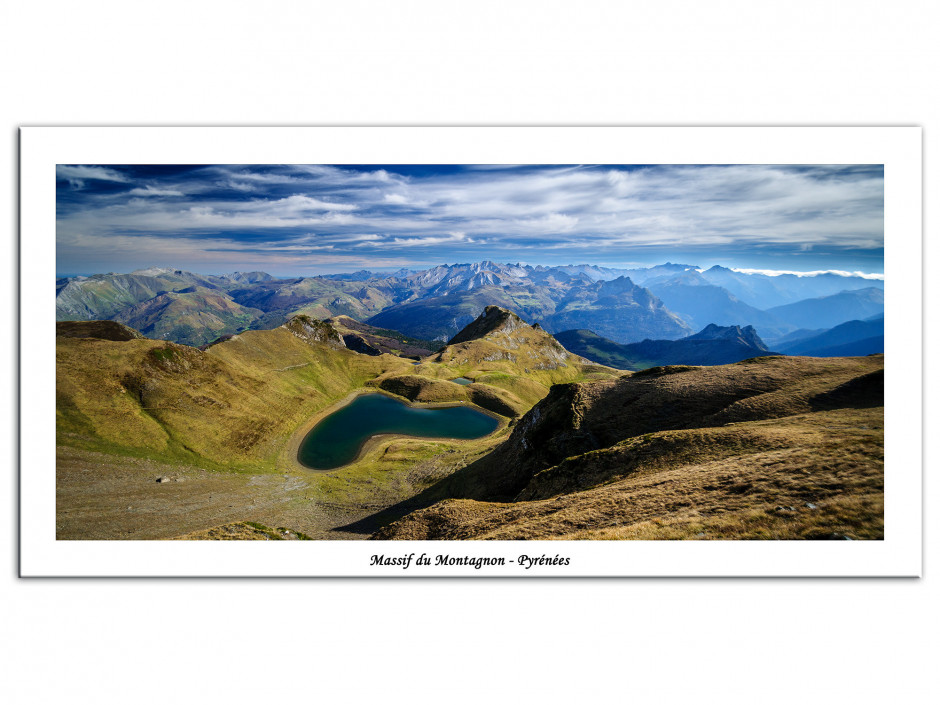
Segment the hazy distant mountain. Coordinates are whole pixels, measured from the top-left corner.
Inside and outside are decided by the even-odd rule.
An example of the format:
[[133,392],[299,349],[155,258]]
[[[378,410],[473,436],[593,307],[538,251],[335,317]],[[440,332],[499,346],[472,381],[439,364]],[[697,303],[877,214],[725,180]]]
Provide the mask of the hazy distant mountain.
[[695,271],[698,269],[695,265],[681,264],[666,262],[666,263],[646,268],[640,268],[625,270],[624,275],[629,277],[638,284],[646,286],[654,281],[661,279],[667,279],[686,272]]
[[725,364],[760,356],[772,354],[751,326],[732,326],[724,327],[711,324],[698,333],[678,340],[647,340],[627,345],[620,345],[586,330],[569,330],[556,334],[556,339],[569,350],[598,363],[622,369],[638,370],[656,366],[681,364],[690,365],[712,365]]
[[695,270],[668,277],[655,279],[655,283],[648,282],[647,287],[672,311],[676,313],[696,330],[711,323],[722,326],[752,325],[758,328],[762,335],[777,335],[790,327],[773,315],[742,302],[727,290],[711,283]]
[[882,288],[870,287],[864,289],[845,291],[832,295],[808,299],[794,303],[769,309],[768,313],[797,328],[829,328],[851,320],[858,320],[884,313],[884,292]]
[[819,357],[842,356],[858,356],[884,352],[884,319],[882,315],[874,320],[866,321],[858,320],[848,321],[816,335],[805,338],[781,347],[781,351],[789,355],[799,355]]
[[830,273],[805,276],[786,274],[772,276],[758,273],[743,273],[717,265],[702,272],[702,277],[710,283],[724,288],[742,301],[760,309],[766,309],[810,298],[826,296],[845,291],[875,287],[883,289],[884,281],[855,276],[844,276]]
[[593,265],[565,265],[550,268],[544,267],[537,267],[534,269],[547,271],[550,269],[556,271],[563,272],[570,275],[584,275],[593,280],[610,280],[615,279],[621,276],[627,276],[630,270],[619,269],[604,267]]

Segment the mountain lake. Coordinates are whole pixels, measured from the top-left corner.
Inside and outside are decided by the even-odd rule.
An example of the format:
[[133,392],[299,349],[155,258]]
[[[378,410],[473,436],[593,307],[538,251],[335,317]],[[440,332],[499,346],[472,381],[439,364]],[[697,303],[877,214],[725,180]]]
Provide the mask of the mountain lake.
[[460,406],[431,408],[415,407],[383,394],[373,393],[359,396],[318,423],[304,438],[298,450],[298,461],[305,466],[317,470],[334,469],[353,462],[368,439],[379,434],[398,434],[427,438],[475,439],[491,434],[500,424],[497,419],[476,409]]

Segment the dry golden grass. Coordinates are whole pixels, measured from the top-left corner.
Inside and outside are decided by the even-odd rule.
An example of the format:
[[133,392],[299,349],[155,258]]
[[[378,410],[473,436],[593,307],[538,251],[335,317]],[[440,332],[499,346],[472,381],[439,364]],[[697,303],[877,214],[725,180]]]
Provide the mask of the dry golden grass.
[[[576,385],[547,400],[518,424],[511,438],[490,455],[439,485],[438,495],[454,497],[415,511],[376,533],[376,539],[784,539],[827,538],[878,539],[884,536],[883,406],[877,405],[882,357],[837,360],[773,359],[659,375],[629,377],[617,382]],[[497,495],[516,485],[515,501],[475,501],[466,497],[486,498],[487,487]],[[602,444],[597,450],[584,450],[586,443]]]

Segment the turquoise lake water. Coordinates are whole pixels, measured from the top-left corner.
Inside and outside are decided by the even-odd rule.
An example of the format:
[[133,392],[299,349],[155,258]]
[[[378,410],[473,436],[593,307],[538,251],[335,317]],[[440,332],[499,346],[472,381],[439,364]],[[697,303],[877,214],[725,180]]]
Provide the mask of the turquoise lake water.
[[309,432],[300,445],[297,459],[305,466],[319,470],[335,469],[354,461],[365,441],[374,435],[391,433],[430,438],[446,438],[471,439],[486,436],[498,427],[498,420],[473,408],[459,406],[439,408],[418,408],[382,394],[367,394],[359,396],[349,404],[339,409],[322,420]]

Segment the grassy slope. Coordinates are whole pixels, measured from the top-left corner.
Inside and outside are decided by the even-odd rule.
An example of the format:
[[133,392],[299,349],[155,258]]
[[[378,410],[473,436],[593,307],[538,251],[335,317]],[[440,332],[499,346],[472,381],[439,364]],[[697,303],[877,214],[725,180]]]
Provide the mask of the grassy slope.
[[421,358],[428,355],[441,347],[439,343],[435,344],[427,341],[407,336],[397,331],[378,328],[360,322],[347,316],[336,316],[328,320],[341,335],[355,335],[360,337],[369,345],[381,351],[401,356]]
[[593,458],[569,461],[569,472],[579,465],[593,471],[603,464],[623,465],[596,486],[547,498],[508,503],[449,500],[419,512],[379,535],[383,538],[418,539],[774,539],[836,538],[877,539],[884,537],[883,414],[880,410],[821,412],[773,422],[748,422],[737,429],[748,435],[748,444],[709,447],[715,433],[665,432],[650,435],[643,443],[654,446],[663,442],[673,451],[637,458],[646,448],[620,448],[596,452]]
[[302,422],[378,374],[410,365],[394,356],[371,357],[317,343],[307,343],[283,328],[267,331],[250,331],[203,351],[190,347],[146,339],[118,342],[90,339],[57,339],[57,442],[98,451],[145,456],[170,461],[182,461],[206,467],[273,469],[279,452],[288,438]]
[[[376,537],[405,539],[686,538],[883,538],[883,414],[882,357],[830,360],[768,358],[715,368],[689,368],[673,374],[648,374],[563,389],[518,423],[511,438],[488,456],[428,490],[425,507],[382,529]],[[508,492],[515,493],[515,501],[477,501]]]

